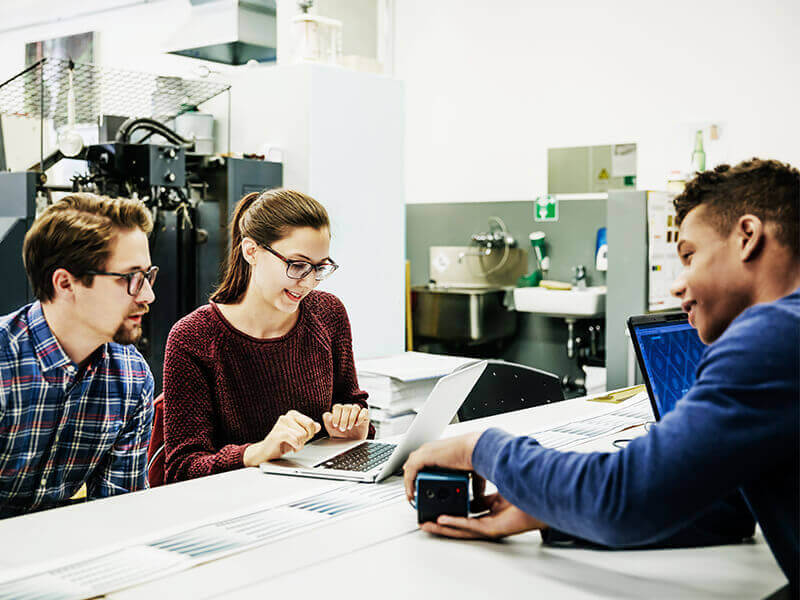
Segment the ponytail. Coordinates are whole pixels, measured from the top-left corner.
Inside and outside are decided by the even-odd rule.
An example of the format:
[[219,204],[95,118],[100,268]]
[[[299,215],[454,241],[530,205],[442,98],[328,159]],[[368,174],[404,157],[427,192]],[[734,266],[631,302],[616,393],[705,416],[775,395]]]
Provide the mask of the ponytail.
[[262,245],[268,245],[289,235],[294,228],[309,227],[318,230],[330,227],[329,217],[324,207],[311,197],[293,190],[279,189],[249,193],[239,201],[230,225],[230,247],[222,282],[210,297],[211,301],[222,304],[236,304],[242,301],[250,281],[251,268],[242,254],[241,245],[243,237],[249,237]]
[[223,278],[221,283],[210,297],[211,301],[222,304],[234,304],[239,302],[243,297],[248,285],[250,276],[250,266],[245,259],[241,251],[241,243],[243,238],[241,224],[242,217],[261,194],[260,192],[251,192],[243,197],[239,202],[232,219],[230,227],[230,246]]

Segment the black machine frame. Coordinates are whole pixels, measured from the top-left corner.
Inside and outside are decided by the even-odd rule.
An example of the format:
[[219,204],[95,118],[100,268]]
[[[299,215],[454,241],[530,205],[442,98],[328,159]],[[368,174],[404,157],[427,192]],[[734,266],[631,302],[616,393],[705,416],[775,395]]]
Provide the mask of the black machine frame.
[[[194,140],[182,137],[167,124],[170,120],[183,113],[197,110],[198,105],[227,91],[230,124],[230,85],[213,80],[197,81],[117,70],[56,59],[42,59],[0,85],[0,114],[24,114],[41,119],[40,158],[28,171],[0,172],[0,254],[8,292],[0,301],[0,314],[8,313],[34,299],[22,266],[21,241],[39,209],[51,202],[55,193],[88,192],[114,197],[138,198],[150,210],[155,224],[149,242],[152,263],[160,267],[155,301],[143,321],[143,334],[138,346],[149,363],[156,381],[156,392],[161,389],[166,338],[174,322],[204,303],[218,282],[228,250],[228,222],[239,199],[248,193],[282,186],[283,174],[282,164],[230,156],[230,125],[228,131],[228,155],[196,153]],[[54,126],[63,125],[67,102],[75,102],[78,123],[98,122],[99,143],[83,148],[75,158],[86,162],[86,169],[68,182],[48,182],[47,171],[65,157],[58,149],[45,154],[45,120],[52,120]]]

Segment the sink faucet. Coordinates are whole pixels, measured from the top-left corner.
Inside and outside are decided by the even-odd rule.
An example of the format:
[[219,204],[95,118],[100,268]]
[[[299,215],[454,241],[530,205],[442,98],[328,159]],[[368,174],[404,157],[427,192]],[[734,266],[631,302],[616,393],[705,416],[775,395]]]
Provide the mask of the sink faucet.
[[573,268],[574,273],[573,282],[572,280],[573,285],[579,289],[584,289],[587,287],[586,280],[586,271],[584,265],[578,265]]

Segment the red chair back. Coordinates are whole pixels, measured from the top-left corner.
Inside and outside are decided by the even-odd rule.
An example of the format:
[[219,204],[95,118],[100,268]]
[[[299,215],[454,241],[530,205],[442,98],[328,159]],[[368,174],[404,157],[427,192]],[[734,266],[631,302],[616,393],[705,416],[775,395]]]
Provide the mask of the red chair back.
[[148,479],[150,487],[155,487],[165,484],[164,418],[163,413],[164,394],[162,392],[154,401],[153,427],[148,449],[148,458],[147,467]]

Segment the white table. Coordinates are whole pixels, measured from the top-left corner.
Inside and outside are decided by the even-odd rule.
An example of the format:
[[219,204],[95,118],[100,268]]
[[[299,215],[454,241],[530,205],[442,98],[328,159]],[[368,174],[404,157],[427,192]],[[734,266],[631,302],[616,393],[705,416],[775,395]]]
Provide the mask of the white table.
[[[415,513],[401,498],[368,511],[110,594],[109,598],[240,598],[273,597],[278,593],[357,598],[376,597],[445,597],[484,598],[488,592],[499,598],[529,594],[544,597],[593,598],[761,598],[782,586],[786,581],[759,532],[752,544],[698,549],[630,551],[601,551],[543,547],[536,531],[501,542],[463,542],[432,537],[417,530]],[[311,494],[342,486],[341,482],[262,475],[256,468],[242,470],[132,494],[0,521],[0,579],[44,561],[58,560],[112,546],[122,547],[175,530],[299,494]],[[607,411],[609,406],[580,399],[448,427],[447,436],[495,425],[521,435],[554,423]],[[628,431],[581,447],[585,449],[608,449],[611,439],[632,436]]]

